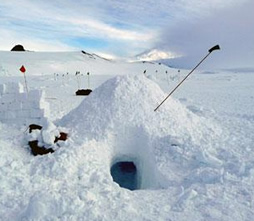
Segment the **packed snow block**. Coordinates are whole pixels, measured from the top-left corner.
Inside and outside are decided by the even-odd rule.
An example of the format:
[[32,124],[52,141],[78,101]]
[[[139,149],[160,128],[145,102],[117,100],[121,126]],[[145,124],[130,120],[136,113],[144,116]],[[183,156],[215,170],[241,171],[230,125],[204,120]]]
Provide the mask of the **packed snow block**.
[[43,99],[41,99],[39,103],[39,108],[42,109],[46,109],[44,110],[49,109],[49,103],[47,102]]
[[6,111],[5,110],[1,110],[0,108],[0,120],[6,119]]
[[13,118],[8,118],[7,120],[7,118],[2,121],[7,124],[14,125],[14,124],[17,125],[25,125],[23,119]]
[[13,82],[8,82],[10,83],[6,83],[5,93],[8,94],[13,94],[24,93],[24,88],[22,84],[18,82],[19,83]]
[[5,123],[12,124],[19,126],[28,125],[32,123],[41,123],[45,118],[49,116],[49,105],[44,99],[45,95],[44,91],[38,90],[32,90],[27,93],[24,93],[24,89],[23,85],[19,83],[15,83],[11,82],[12,83],[0,84],[0,111],[3,112],[0,117],[0,120]]
[[17,113],[14,111],[8,111],[6,117],[6,119],[9,119],[7,120],[12,119],[16,119],[17,117]]
[[[50,113],[49,108],[50,110],[49,103],[44,100],[44,97],[42,97],[38,100],[33,100],[29,98],[28,100],[29,100],[28,102],[24,102],[23,104],[23,108],[25,109],[29,109],[34,110],[33,112],[34,114],[36,110],[37,111],[41,113],[41,117],[43,115],[44,117],[48,117]],[[42,110],[44,111],[41,111]]]
[[44,99],[45,95],[45,92],[41,90],[30,90],[28,94],[29,100],[32,101],[37,101],[43,99]]
[[27,93],[18,93],[20,94],[16,94],[16,98],[19,102],[23,103],[27,102],[28,98],[28,97]]
[[1,98],[1,102],[4,103],[10,103],[15,100],[16,100],[15,94],[4,94]]
[[[33,90],[29,91],[29,92],[27,96],[27,100],[29,105],[29,108],[40,109],[40,108],[44,108],[44,103],[46,103],[44,99],[45,99],[45,92],[40,90]],[[49,106],[45,105],[46,108]]]
[[28,118],[30,117],[30,111],[29,110],[21,109],[16,111],[17,115],[18,118],[22,119],[25,118],[23,119]]
[[30,118],[39,118],[43,116],[44,116],[44,110],[40,109],[32,109],[30,112]]
[[1,84],[0,87],[0,95],[1,97],[4,93],[5,94],[6,89],[6,85],[5,84]]
[[49,117],[50,115],[50,108],[49,103],[44,100],[41,100],[40,103],[40,109],[43,110],[44,117]]
[[22,107],[22,110],[29,110],[33,108],[33,104],[27,100],[26,101],[22,101],[21,103]]
[[0,111],[7,111],[8,107],[8,105],[0,100]]
[[40,109],[41,108],[40,101],[35,101],[29,100],[29,102],[27,104],[30,109]]
[[11,102],[7,105],[8,110],[13,111],[19,110],[22,109],[22,103],[16,100],[15,100]]

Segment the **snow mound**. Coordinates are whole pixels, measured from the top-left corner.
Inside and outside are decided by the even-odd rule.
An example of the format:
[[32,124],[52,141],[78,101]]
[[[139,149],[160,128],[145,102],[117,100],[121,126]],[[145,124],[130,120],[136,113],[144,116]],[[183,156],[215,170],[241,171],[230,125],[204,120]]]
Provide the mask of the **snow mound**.
[[[120,76],[110,79],[98,88],[75,109],[61,119],[58,124],[72,130],[72,135],[76,142],[80,143],[94,139],[100,142],[104,142],[108,148],[110,163],[105,163],[108,168],[122,162],[133,162],[137,168],[137,178],[138,180],[137,189],[154,188],[160,188],[165,186],[169,179],[173,179],[174,175],[174,167],[169,165],[167,157],[170,156],[180,159],[182,166],[189,166],[184,164],[187,158],[192,159],[187,162],[193,165],[200,162],[216,166],[221,164],[209,151],[211,140],[220,135],[221,129],[208,120],[196,115],[190,111],[177,100],[170,98],[157,112],[153,112],[156,107],[166,95],[157,84],[141,75],[129,75],[127,76]],[[184,151],[188,154],[179,156]],[[163,154],[166,150],[167,154]]]
[[122,129],[143,127],[150,135],[157,136],[165,135],[178,136],[187,136],[198,142],[202,137],[203,133],[210,132],[216,128],[209,123],[204,123],[204,120],[189,110],[177,100],[170,98],[165,102],[157,112],[153,112],[157,105],[164,99],[166,95],[157,84],[141,75],[129,75],[125,76],[118,76],[109,80],[98,88],[75,109],[61,119],[58,124],[71,128],[79,134],[88,138],[103,138],[107,132],[113,130],[117,132]]

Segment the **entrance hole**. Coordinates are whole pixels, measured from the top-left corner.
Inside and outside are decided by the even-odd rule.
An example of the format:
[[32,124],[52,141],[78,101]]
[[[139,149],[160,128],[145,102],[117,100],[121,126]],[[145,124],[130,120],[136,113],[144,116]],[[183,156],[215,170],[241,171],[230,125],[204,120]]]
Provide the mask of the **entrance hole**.
[[113,177],[113,181],[119,184],[120,187],[125,188],[131,190],[137,190],[138,188],[138,177],[136,165],[131,161],[120,161],[122,162],[117,162],[111,166],[111,176]]

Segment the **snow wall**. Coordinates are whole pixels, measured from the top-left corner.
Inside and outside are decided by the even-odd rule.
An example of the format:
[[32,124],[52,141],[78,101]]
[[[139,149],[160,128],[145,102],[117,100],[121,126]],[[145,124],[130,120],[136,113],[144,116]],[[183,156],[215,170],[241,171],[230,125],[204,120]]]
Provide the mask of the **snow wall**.
[[18,83],[7,83],[0,85],[0,121],[7,124],[18,126],[18,127],[23,126],[27,126],[31,124],[41,124],[49,114],[49,104],[45,101],[44,96],[44,92],[40,90],[30,90],[28,93],[24,92],[24,88],[22,84]]

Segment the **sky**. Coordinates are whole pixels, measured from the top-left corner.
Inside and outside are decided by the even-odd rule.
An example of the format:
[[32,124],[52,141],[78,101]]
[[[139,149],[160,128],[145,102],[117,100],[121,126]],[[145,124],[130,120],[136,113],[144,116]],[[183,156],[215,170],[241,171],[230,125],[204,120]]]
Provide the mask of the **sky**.
[[0,0],[0,50],[10,50],[15,44],[22,44],[27,50],[36,51],[68,51],[83,50],[110,58],[131,58],[143,53],[143,58],[147,56],[145,52],[154,51],[153,59],[162,55],[170,57],[184,57],[186,62],[192,63],[206,54],[208,49],[216,44],[220,44],[222,50],[214,56],[209,62],[222,67],[226,66],[247,67],[253,66],[254,48],[253,40],[254,36],[254,0],[148,0],[144,1],[130,0],[59,0]]

